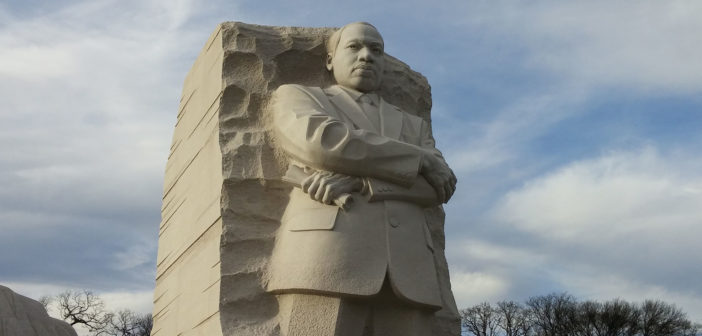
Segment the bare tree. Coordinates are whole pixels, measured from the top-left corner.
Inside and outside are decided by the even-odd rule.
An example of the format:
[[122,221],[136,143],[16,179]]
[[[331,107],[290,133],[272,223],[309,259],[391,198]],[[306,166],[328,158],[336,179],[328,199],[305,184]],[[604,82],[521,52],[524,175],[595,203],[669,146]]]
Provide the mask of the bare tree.
[[647,300],[640,306],[639,327],[641,336],[648,336],[686,335],[696,335],[698,330],[687,318],[685,313],[674,305],[657,300]]
[[600,324],[599,320],[602,309],[602,304],[598,302],[594,301],[586,301],[579,304],[578,312],[580,326],[578,334],[582,336],[597,336],[601,335],[600,329]]
[[497,335],[497,329],[500,322],[500,316],[492,306],[489,303],[486,302],[479,304],[461,311],[462,323],[463,327],[469,332],[476,336],[493,336]]
[[519,330],[519,334],[522,336],[528,336],[532,335],[534,331],[533,324],[533,315],[529,309],[523,308],[520,312],[517,325]]
[[135,316],[133,312],[129,310],[122,310],[114,314],[113,314],[108,326],[104,330],[102,334],[112,336],[135,336]]
[[691,324],[689,328],[683,333],[683,336],[698,336],[702,335],[702,324],[698,323],[693,323],[695,324]]
[[121,310],[112,316],[109,326],[105,329],[103,333],[96,335],[123,336],[149,336],[153,325],[152,314],[147,314],[140,316],[129,310]]
[[524,312],[524,307],[519,303],[512,301],[501,301],[497,303],[496,311],[499,316],[498,325],[504,332],[506,336],[526,336],[524,327],[531,322],[527,321],[527,316]]
[[603,336],[634,336],[638,331],[638,323],[635,322],[639,319],[640,311],[633,305],[620,299],[617,299],[603,303],[599,319],[600,323],[600,332],[598,335]]
[[40,303],[43,305],[44,309],[48,311],[49,307],[53,301],[53,297],[52,296],[44,295],[39,298],[38,301]]
[[40,301],[46,308],[54,302],[60,316],[72,326],[81,325],[87,328],[91,335],[96,336],[149,336],[153,326],[152,314],[139,315],[130,310],[122,310],[116,313],[106,310],[104,302],[99,296],[88,290],[80,291],[72,291],[68,290],[57,295],[55,297],[47,296],[40,298]]
[[153,327],[153,318],[151,313],[140,316],[138,316],[135,321],[135,326],[136,334],[134,335],[141,336],[149,336]]
[[692,324],[685,313],[674,305],[660,301],[648,300],[639,305],[620,299],[615,299],[602,303],[595,301],[578,302],[574,297],[565,293],[558,294],[554,293],[543,296],[536,296],[528,299],[525,306],[513,301],[500,301],[494,309],[489,303],[483,303],[461,311],[463,329],[474,336],[493,336],[498,334],[508,336],[684,336],[701,336],[702,324]]
[[103,330],[109,325],[112,315],[105,310],[104,302],[100,298],[92,292],[87,290],[79,291],[69,291],[58,294],[56,297],[57,310],[59,315],[72,326],[79,325],[85,326],[90,332],[97,333]]
[[574,297],[566,293],[554,294],[533,297],[528,300],[526,304],[531,312],[533,319],[533,327],[539,335],[550,336],[554,336],[573,335],[577,334],[578,327],[577,302]]

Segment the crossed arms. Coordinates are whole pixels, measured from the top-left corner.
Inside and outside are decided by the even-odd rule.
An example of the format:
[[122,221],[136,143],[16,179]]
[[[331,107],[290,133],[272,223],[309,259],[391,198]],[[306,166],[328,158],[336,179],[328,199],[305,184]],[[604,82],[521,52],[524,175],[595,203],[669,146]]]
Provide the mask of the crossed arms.
[[295,85],[284,85],[277,90],[274,97],[274,127],[277,142],[293,160],[316,170],[302,182],[302,190],[318,201],[330,204],[337,195],[358,191],[370,194],[370,201],[386,199],[399,199],[427,206],[447,202],[455,189],[456,178],[439,151],[435,148],[429,125],[423,121],[421,128],[421,142],[419,146],[382,136],[364,129],[355,129],[341,119],[324,99],[307,88]]

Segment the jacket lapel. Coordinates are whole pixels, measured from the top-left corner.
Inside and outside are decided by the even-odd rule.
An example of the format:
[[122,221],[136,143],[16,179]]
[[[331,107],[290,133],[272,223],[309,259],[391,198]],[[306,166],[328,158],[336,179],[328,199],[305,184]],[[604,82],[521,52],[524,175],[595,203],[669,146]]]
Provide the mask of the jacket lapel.
[[390,138],[395,139],[399,139],[401,134],[403,122],[403,115],[401,111],[394,106],[389,104],[385,100],[381,98],[380,109],[381,130],[381,135]]
[[331,95],[330,100],[337,108],[340,113],[344,115],[349,119],[360,129],[371,130],[375,130],[375,128],[360,107],[343,89],[333,86],[328,91]]

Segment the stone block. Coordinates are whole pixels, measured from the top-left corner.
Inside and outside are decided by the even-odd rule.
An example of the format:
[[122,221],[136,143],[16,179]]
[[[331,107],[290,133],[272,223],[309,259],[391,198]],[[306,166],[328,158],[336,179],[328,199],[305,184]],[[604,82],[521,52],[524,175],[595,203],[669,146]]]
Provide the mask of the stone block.
[[[272,92],[281,85],[290,83],[323,87],[333,83],[324,67],[326,38],[334,29],[326,28],[273,27],[231,22],[219,25],[208,40],[186,78],[166,171],[158,256],[153,335],[279,335],[278,304],[275,298],[263,290],[267,266],[291,187],[280,180],[287,164],[276,147],[270,132],[268,107]],[[383,99],[429,121],[431,105],[430,87],[425,77],[388,55],[382,93]],[[443,209],[438,207],[426,209],[436,250],[435,255],[445,308],[435,315],[434,336],[460,335],[458,314],[451,290],[444,252]]]
[[17,294],[8,287],[0,286],[0,336],[77,336],[76,331],[66,322],[50,317],[41,303],[24,296]]

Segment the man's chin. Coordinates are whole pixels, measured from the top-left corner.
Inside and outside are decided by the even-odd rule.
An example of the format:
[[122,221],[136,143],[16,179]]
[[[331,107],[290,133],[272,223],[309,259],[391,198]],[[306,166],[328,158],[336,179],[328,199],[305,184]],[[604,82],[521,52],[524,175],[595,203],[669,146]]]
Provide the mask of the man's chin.
[[348,83],[344,86],[347,86],[355,90],[362,92],[369,92],[377,90],[379,88],[379,84],[373,79],[367,78],[363,78],[363,79],[352,81]]

